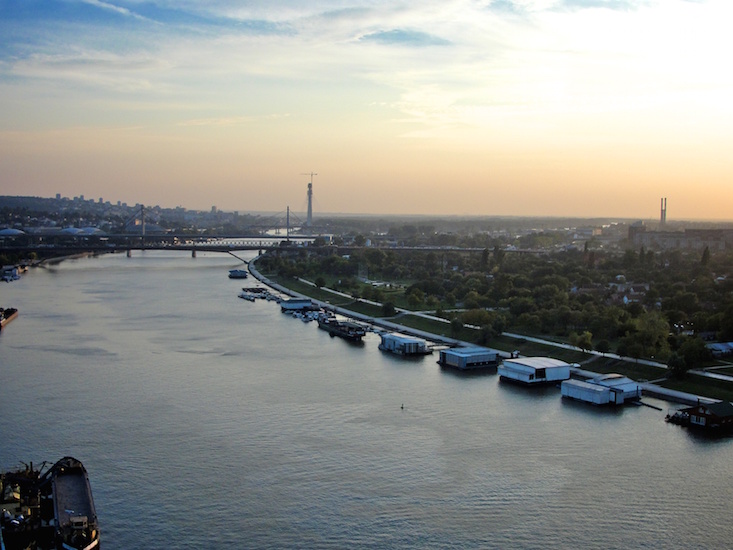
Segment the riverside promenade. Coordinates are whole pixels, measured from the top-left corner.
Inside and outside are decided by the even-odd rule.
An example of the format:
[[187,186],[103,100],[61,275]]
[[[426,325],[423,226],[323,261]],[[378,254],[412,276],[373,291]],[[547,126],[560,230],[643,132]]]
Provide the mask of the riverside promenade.
[[[373,317],[333,305],[333,304],[296,292],[270,280],[259,272],[256,267],[256,258],[249,262],[248,266],[251,273],[258,281],[284,294],[294,298],[310,299],[314,304],[333,312],[374,326],[390,332],[397,332],[425,339],[442,346],[450,347],[473,346],[473,344],[460,340],[401,325],[397,323]],[[507,353],[500,350],[493,350],[503,357],[510,357]],[[422,314],[425,318],[444,320]],[[350,296],[340,293],[335,293],[345,297]],[[377,306],[374,302],[366,302]]]
[[[473,346],[471,343],[434,334],[348,310],[294,291],[272,281],[263,275],[256,269],[256,258],[249,262],[248,267],[252,275],[260,282],[290,297],[308,299],[319,306],[344,316],[352,318],[389,331],[393,331],[418,337],[442,345],[450,347]],[[641,385],[644,395],[661,399],[665,401],[690,405],[701,403],[713,403],[721,401],[703,396],[669,389],[650,382],[642,382]],[[581,369],[574,366],[571,370],[574,376],[587,379],[595,377],[598,373]],[[568,345],[534,338],[533,341],[566,349],[580,349]],[[646,364],[666,369],[666,365],[657,362],[645,361]],[[494,349],[501,358],[510,358],[509,353]],[[526,339],[530,338],[518,334],[504,333],[509,336]],[[423,314],[424,318],[439,319]],[[336,293],[343,296],[348,297],[343,293]],[[625,359],[617,355],[620,360]]]

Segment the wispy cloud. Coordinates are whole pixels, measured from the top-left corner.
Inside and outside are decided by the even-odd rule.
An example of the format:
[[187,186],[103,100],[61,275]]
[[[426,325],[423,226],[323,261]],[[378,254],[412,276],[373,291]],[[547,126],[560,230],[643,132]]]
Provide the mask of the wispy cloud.
[[[32,93],[31,81],[71,83],[124,96],[149,104],[208,104],[238,112],[273,113],[274,96],[296,103],[305,96],[297,90],[322,86],[322,94],[335,106],[343,102],[340,93],[359,99],[362,89],[379,90],[380,97],[364,97],[364,104],[389,104],[415,123],[435,128],[491,125],[492,112],[511,116],[524,108],[526,113],[598,112],[640,108],[690,88],[693,73],[696,85],[716,88],[715,98],[733,87],[725,72],[711,68],[725,66],[731,42],[721,25],[731,11],[723,1],[709,0],[693,3],[680,0],[461,0],[428,0],[418,3],[396,0],[247,1],[141,0],[81,0],[72,5],[119,15],[130,23],[121,25],[84,18],[66,19],[63,10],[45,15],[41,42],[29,16],[24,26],[15,24],[10,35],[16,47],[0,53],[0,80],[14,79]],[[243,124],[248,118],[221,116],[217,113],[186,124]]]
[[424,32],[398,29],[392,29],[394,30],[376,32],[367,34],[360,39],[364,41],[373,41],[384,44],[388,44],[414,46],[440,46],[450,44],[450,41],[441,38]]
[[85,3],[102,9],[108,10],[127,17],[131,17],[142,20],[148,19],[134,12],[127,8],[123,7],[107,2],[100,0],[81,0]]

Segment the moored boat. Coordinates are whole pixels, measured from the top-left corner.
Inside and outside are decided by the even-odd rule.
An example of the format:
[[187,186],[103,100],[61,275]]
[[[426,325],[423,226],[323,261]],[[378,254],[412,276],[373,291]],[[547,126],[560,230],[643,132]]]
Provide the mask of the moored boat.
[[334,316],[322,315],[317,318],[319,328],[328,331],[331,336],[337,336],[355,342],[361,342],[366,333],[366,329],[361,325],[357,323],[346,321],[339,321]]
[[0,308],[0,330],[13,320],[18,316],[18,310],[15,308]]
[[72,457],[64,457],[53,466],[47,475],[51,485],[51,494],[53,501],[55,534],[61,548],[68,550],[90,550],[99,546],[99,534],[97,518],[87,471],[80,461]]
[[40,509],[40,494],[39,485],[41,469],[35,469],[32,463],[16,470],[0,473],[0,547],[8,550],[32,548],[38,547],[38,541],[42,539]]
[[0,504],[2,508],[0,519],[0,540],[5,550],[47,549],[90,550],[99,547],[99,535],[98,522],[86,468],[78,459],[66,456],[44,472],[45,462],[40,469],[35,469],[32,464],[0,475]]
[[241,269],[234,269],[229,271],[229,278],[234,279],[244,279],[248,278],[248,274],[247,270]]

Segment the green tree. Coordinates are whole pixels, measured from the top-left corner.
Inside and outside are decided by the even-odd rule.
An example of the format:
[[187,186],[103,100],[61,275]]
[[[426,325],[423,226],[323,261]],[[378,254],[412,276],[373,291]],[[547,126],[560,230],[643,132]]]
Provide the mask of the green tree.
[[316,287],[320,289],[321,288],[326,284],[325,280],[322,276],[318,276],[315,280],[314,283],[316,286]]
[[481,259],[481,265],[482,269],[486,269],[488,267],[489,259],[489,250],[485,248],[482,252]]
[[395,315],[396,311],[395,304],[390,301],[386,301],[382,306],[382,315],[385,317],[391,317]]
[[491,315],[486,310],[480,309],[471,309],[471,310],[464,312],[462,316],[463,323],[470,325],[479,326],[488,325],[491,321]]
[[677,353],[683,357],[688,368],[694,368],[711,359],[712,355],[710,351],[707,347],[704,341],[696,337],[687,337],[680,345]]
[[584,351],[589,351],[593,349],[592,338],[592,333],[586,331],[579,335],[578,334],[577,340],[575,345]]
[[708,246],[707,245],[704,249],[701,260],[701,265],[703,266],[707,266],[710,262],[710,251]]
[[504,250],[500,249],[499,245],[495,245],[493,251],[493,259],[496,264],[502,264],[506,254]]
[[684,358],[675,352],[670,355],[667,365],[670,376],[674,378],[684,378],[686,375],[689,368]]
[[457,317],[452,319],[450,324],[451,328],[451,333],[453,337],[457,337],[461,332],[464,326],[463,323],[460,318]]
[[601,339],[596,345],[595,349],[603,355],[604,355],[609,352],[610,352],[611,348],[610,343],[607,339]]

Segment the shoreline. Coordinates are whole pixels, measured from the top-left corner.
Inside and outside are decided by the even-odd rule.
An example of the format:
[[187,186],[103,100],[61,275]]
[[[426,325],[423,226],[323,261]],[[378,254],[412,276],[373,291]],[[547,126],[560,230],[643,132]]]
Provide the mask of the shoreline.
[[[253,276],[260,282],[291,297],[309,299],[315,304],[322,308],[386,330],[392,332],[392,331],[425,339],[438,344],[452,347],[469,346],[475,346],[472,343],[431,333],[389,321],[383,320],[322,301],[292,290],[272,281],[258,271],[256,267],[256,258],[249,261],[249,269]],[[499,350],[495,350],[499,356],[509,357],[509,353]]]
[[[248,267],[254,278],[263,284],[270,287],[291,297],[309,299],[318,306],[348,317],[388,330],[419,337],[439,344],[458,347],[463,346],[472,346],[476,344],[434,334],[391,322],[377,319],[373,317],[333,305],[292,290],[272,281],[258,271],[255,263],[262,256],[258,256],[249,261]],[[661,399],[668,402],[690,405],[701,403],[713,403],[720,402],[720,400],[685,392],[670,389],[648,382],[639,382],[645,395]],[[591,378],[600,374],[592,371],[584,370],[578,367],[571,367],[571,372],[577,376],[584,378]],[[500,358],[509,358],[510,354],[504,351],[486,347],[495,351]]]

